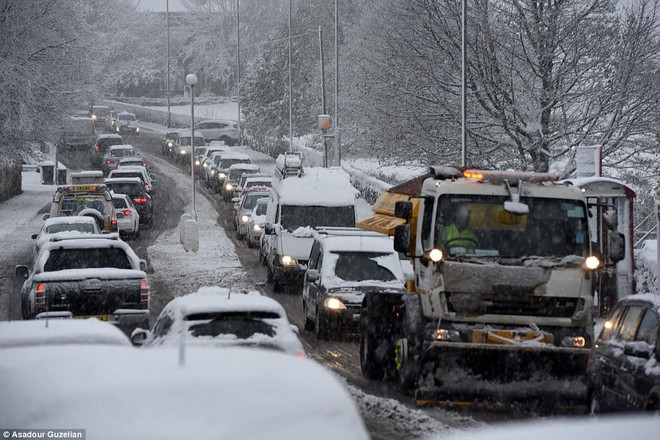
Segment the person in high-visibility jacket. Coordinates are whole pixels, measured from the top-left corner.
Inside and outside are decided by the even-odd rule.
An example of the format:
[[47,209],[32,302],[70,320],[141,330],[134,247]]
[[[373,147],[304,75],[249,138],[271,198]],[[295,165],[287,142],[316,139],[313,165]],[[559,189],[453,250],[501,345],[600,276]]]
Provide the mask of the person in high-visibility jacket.
[[474,229],[469,225],[470,221],[470,208],[465,204],[463,204],[458,207],[454,213],[454,222],[448,225],[443,228],[443,242],[450,247],[458,247],[475,248],[478,244],[477,237]]

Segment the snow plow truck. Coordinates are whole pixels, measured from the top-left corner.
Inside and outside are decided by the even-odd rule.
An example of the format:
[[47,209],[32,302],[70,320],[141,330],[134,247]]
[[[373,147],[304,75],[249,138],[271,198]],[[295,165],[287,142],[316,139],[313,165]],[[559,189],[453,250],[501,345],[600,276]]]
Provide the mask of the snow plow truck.
[[[361,317],[360,359],[362,373],[368,379],[398,381],[404,391],[414,394],[418,404],[477,405],[510,405],[535,403],[552,407],[583,406],[586,402],[585,374],[589,349],[593,340],[593,279],[602,261],[592,253],[586,199],[581,190],[550,173],[506,172],[442,166],[430,168],[428,173],[383,192],[373,207],[374,215],[359,222],[357,226],[394,236],[394,249],[410,258],[415,278],[408,282],[407,293],[390,295],[375,293],[365,295]],[[609,259],[622,258],[613,248]]]

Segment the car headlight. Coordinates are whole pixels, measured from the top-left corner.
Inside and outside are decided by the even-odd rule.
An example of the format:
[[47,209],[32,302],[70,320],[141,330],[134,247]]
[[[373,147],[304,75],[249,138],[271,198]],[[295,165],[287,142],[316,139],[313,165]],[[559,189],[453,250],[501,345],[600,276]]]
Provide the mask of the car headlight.
[[173,148],[173,143],[172,142],[168,142],[167,145],[167,146],[171,148],[172,146]]
[[232,191],[234,188],[232,184],[228,183],[225,187],[226,190],[228,191]]
[[254,224],[252,227],[252,230],[256,232],[258,232],[262,230],[262,226],[258,224]]
[[199,166],[200,165],[200,161],[198,160],[196,160],[195,163],[196,166]]
[[241,220],[243,223],[247,223],[249,221],[250,217],[251,216],[245,215],[244,214],[241,218]]
[[91,117],[95,122],[97,118],[97,116],[96,115],[92,115]]
[[203,163],[202,165],[205,169],[206,167],[207,169],[208,165],[207,163]]
[[211,170],[211,175],[214,176],[216,172],[216,170]]
[[295,266],[298,264],[296,259],[292,257],[287,255],[282,255],[284,256],[279,256],[279,261],[282,266],[286,266],[288,267]]
[[342,310],[346,310],[346,307],[344,303],[340,300],[338,298],[330,297],[331,298],[326,298],[324,301],[324,307],[327,309],[338,311]]
[[139,133],[139,127],[136,128],[136,133]]
[[222,172],[221,171],[218,175],[219,180],[220,179],[224,179],[226,177],[226,173]]
[[183,155],[187,154],[186,153],[186,151],[184,150],[180,150],[180,154]]
[[585,262],[585,266],[590,270],[594,270],[598,268],[600,264],[600,263],[599,259],[595,256],[590,256],[586,258]]

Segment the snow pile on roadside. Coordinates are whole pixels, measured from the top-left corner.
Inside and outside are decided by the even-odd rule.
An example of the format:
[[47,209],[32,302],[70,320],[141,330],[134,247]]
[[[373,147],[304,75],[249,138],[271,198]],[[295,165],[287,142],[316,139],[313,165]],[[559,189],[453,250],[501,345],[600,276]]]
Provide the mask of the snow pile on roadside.
[[[250,285],[236,253],[234,245],[226,235],[224,229],[217,224],[217,213],[209,201],[200,194],[196,199],[196,209],[199,231],[199,252],[185,252],[181,243],[178,228],[163,232],[152,246],[148,247],[148,256],[154,271],[152,278],[156,282],[181,289],[174,295],[179,296],[194,292],[203,286],[219,286],[241,291],[250,289]],[[177,194],[191,194],[190,177],[183,174],[169,163],[161,160],[160,172],[171,178],[175,182]],[[191,203],[185,206],[185,212],[191,212]]]
[[442,420],[450,420],[453,426],[448,425],[428,415],[428,413],[420,409],[409,408],[397,400],[384,398],[366,394],[357,388],[345,382],[344,378],[340,378],[358,406],[365,419],[374,419],[383,421],[378,425],[385,431],[380,433],[383,437],[394,438],[402,438],[406,436],[415,439],[424,439],[431,438],[438,439],[476,428],[485,428],[487,424],[476,421],[472,418],[440,409],[437,411],[443,411]]
[[635,280],[637,293],[649,293],[660,294],[657,276],[658,272],[657,249],[657,240],[645,240],[640,249],[635,249]]

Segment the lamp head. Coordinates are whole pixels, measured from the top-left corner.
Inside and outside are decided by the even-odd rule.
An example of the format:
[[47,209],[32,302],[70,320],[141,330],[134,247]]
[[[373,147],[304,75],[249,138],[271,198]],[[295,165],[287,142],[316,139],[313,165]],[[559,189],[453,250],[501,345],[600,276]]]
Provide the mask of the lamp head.
[[197,76],[194,74],[188,74],[186,77],[186,83],[191,86],[191,87],[196,85],[198,80],[197,81]]

